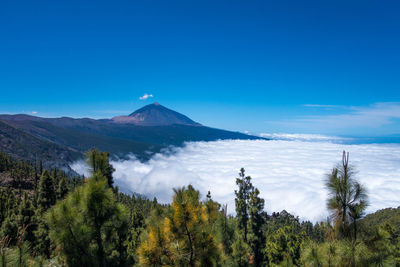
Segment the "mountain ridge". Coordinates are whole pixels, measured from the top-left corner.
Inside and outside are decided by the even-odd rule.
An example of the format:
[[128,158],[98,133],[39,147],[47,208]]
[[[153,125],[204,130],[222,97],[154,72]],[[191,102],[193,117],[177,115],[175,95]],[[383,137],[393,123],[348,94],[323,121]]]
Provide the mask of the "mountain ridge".
[[[148,122],[136,123],[116,122],[110,119],[72,118],[67,117],[53,118],[46,118],[23,114],[11,115],[0,115],[0,121],[18,131],[18,135],[25,147],[33,146],[35,151],[46,151],[50,148],[62,151],[71,151],[74,157],[66,157],[65,161],[75,159],[77,154],[82,156],[84,152],[94,147],[104,151],[109,151],[113,157],[125,157],[132,154],[142,161],[148,160],[154,154],[169,146],[182,146],[185,142],[196,141],[210,141],[230,139],[267,139],[241,133],[208,127],[194,121],[184,115],[157,104],[150,104],[130,114],[133,117],[140,115]],[[27,159],[22,152],[21,155],[14,155],[20,158]],[[49,156],[42,155],[47,161]],[[0,151],[6,148],[0,146]],[[57,153],[51,153],[56,158]],[[42,145],[44,149],[38,149]]]

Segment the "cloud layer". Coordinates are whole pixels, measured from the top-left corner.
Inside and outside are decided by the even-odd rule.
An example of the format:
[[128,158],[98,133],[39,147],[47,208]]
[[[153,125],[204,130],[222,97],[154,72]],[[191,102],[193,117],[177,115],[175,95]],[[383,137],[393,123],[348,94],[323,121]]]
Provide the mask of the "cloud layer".
[[[325,203],[327,194],[324,185],[325,176],[341,158],[342,150],[350,151],[350,163],[354,164],[358,171],[357,178],[368,187],[371,205],[367,208],[369,213],[385,207],[396,207],[400,205],[400,145],[393,144],[377,145],[373,144],[363,145],[345,145],[326,142],[290,141],[281,140],[267,141],[260,140],[254,141],[232,140],[211,142],[198,142],[188,143],[184,148],[173,148],[173,153],[157,154],[148,163],[141,163],[135,159],[112,162],[116,170],[114,175],[116,183],[121,191],[141,193],[151,198],[155,196],[162,202],[171,202],[172,188],[191,184],[200,191],[204,197],[210,189],[213,198],[222,203],[227,203],[229,212],[234,212],[234,201],[235,179],[240,168],[244,166],[247,174],[251,176],[253,184],[260,189],[261,195],[266,201],[266,208],[267,212],[286,210],[305,219],[316,221],[325,219],[328,214]],[[82,163],[75,163],[73,169],[82,172],[84,168]]]

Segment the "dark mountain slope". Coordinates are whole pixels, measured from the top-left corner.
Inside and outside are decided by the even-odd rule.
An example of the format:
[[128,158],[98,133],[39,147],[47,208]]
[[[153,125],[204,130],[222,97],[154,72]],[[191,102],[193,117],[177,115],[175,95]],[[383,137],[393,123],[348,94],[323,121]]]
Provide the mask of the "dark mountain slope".
[[131,139],[126,139],[115,137],[112,135],[101,134],[101,132],[107,132],[107,127],[110,124],[91,124],[91,122],[95,120],[83,119],[77,119],[64,118],[60,119],[49,119],[46,121],[31,120],[19,121],[8,120],[7,122],[18,128],[43,140],[50,141],[59,145],[66,146],[72,149],[83,152],[95,147],[99,148],[100,150],[107,151],[115,155],[125,155],[129,153],[133,153],[140,158],[145,159],[148,157],[147,151],[154,152],[160,151],[161,147],[156,144],[145,143]]
[[0,121],[0,150],[14,157],[22,159],[33,160],[33,161],[41,159],[48,162],[56,160],[62,162],[70,162],[80,157],[81,153],[78,151],[62,146],[56,144],[31,135],[8,124]]
[[114,120],[104,119],[98,120],[86,118],[76,119],[66,117],[58,118],[43,118],[25,115],[0,115],[0,119],[21,132],[45,142],[67,148],[73,151],[83,152],[91,148],[96,147],[101,150],[108,151],[114,155],[122,156],[132,153],[142,160],[146,160],[154,153],[158,152],[163,148],[172,145],[178,146],[188,141],[212,141],[220,139],[260,139],[259,137],[251,136],[245,134],[206,127],[197,123],[183,115],[157,104],[153,104],[147,106],[132,113],[133,117],[140,115],[143,119],[139,125],[131,122],[126,123],[116,122]]

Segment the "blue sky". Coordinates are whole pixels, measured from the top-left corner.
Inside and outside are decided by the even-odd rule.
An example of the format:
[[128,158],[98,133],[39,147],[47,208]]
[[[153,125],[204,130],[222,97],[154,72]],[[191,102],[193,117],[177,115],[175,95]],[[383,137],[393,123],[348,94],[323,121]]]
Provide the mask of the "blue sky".
[[[400,135],[400,3],[396,1],[149,1],[18,1],[5,0],[0,5],[0,113],[34,113],[39,116],[64,116],[101,118],[130,113],[141,106],[155,101],[185,114],[206,125],[222,128],[256,133],[269,132],[312,133],[343,135]],[[138,99],[146,93],[155,96],[143,101]]]

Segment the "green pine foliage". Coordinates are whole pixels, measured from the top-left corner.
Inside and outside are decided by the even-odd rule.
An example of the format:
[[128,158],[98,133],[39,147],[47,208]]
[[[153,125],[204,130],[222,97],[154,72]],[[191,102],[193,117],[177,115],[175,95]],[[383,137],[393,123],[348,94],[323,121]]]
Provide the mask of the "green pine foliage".
[[39,208],[40,209],[44,212],[45,211],[53,205],[55,204],[56,198],[54,182],[54,178],[50,176],[50,173],[46,170],[45,170],[40,178],[37,203]]
[[340,238],[347,238],[353,235],[352,238],[357,239],[357,225],[358,221],[364,214],[365,209],[368,205],[368,199],[365,187],[356,180],[354,178],[355,173],[352,166],[349,165],[349,154],[344,151],[341,164],[334,168],[331,173],[327,178],[326,183],[326,187],[329,192],[329,197],[327,201],[327,206],[335,225],[338,229],[338,234]]
[[51,209],[47,215],[47,220],[50,230],[50,238],[60,250],[69,266],[111,266],[114,264],[123,264],[126,260],[124,243],[121,239],[128,234],[128,217],[124,205],[116,203],[113,191],[109,188],[106,178],[96,173],[86,184],[81,187],[76,188],[64,201],[60,202]]
[[111,187],[113,184],[113,179],[112,174],[115,170],[111,164],[109,162],[109,158],[110,154],[107,152],[102,152],[96,149],[92,149],[86,153],[86,161],[89,167],[92,174],[100,173],[102,175],[106,178],[109,186]]
[[400,208],[388,208],[363,216],[368,202],[366,189],[355,179],[355,174],[348,160],[348,154],[344,153],[341,164],[334,168],[326,181],[328,206],[332,216],[326,220],[315,224],[300,219],[285,211],[267,214],[264,209],[265,202],[260,196],[259,190],[252,185],[251,179],[242,167],[236,180],[235,202],[236,214],[227,214],[228,207],[213,200],[210,192],[205,196],[191,186],[174,189],[173,203],[164,205],[137,194],[122,194],[113,182],[114,167],[109,163],[109,154],[93,149],[87,153],[87,162],[92,171],[90,178],[69,177],[62,171],[56,168],[49,170],[43,168],[44,163],[20,161],[0,152],[0,267],[7,266],[172,266],[360,266],[400,266]]

